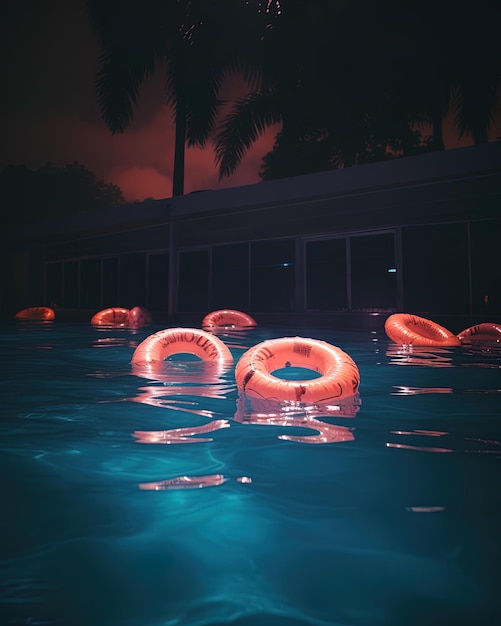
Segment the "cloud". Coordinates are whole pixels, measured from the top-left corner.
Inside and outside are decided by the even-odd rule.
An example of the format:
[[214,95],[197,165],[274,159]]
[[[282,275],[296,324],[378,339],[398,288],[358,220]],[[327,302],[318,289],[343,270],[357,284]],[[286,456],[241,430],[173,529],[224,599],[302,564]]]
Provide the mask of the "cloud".
[[[101,50],[87,22],[84,0],[76,0],[70,3],[41,3],[30,0],[22,4],[8,3],[9,9],[0,25],[9,54],[0,59],[5,97],[0,102],[0,133],[2,140],[0,151],[0,168],[10,165],[25,165],[35,170],[48,162],[59,168],[76,160],[102,180],[119,185],[128,201],[172,196],[172,185],[175,129],[171,111],[165,105],[165,76],[162,66],[141,85],[133,118],[129,126],[122,134],[112,135],[100,115],[95,90],[95,80]],[[260,182],[259,170],[263,156],[272,149],[278,127],[273,127],[260,137],[243,159],[233,175],[220,180],[212,146],[187,149],[185,157],[185,193],[199,190],[241,186]],[[231,101],[247,92],[243,80],[234,74],[226,79],[221,97],[228,100],[223,112],[227,112],[232,106]],[[444,124],[444,136],[447,149],[472,144],[470,136],[459,140],[449,117]],[[501,118],[500,103],[489,140],[497,140],[501,134]]]
[[120,187],[126,200],[131,201],[148,198],[162,199],[172,195],[172,180],[170,176],[163,174],[154,168],[150,167],[135,166],[130,168],[122,168],[119,166],[112,168],[109,174],[109,179]]

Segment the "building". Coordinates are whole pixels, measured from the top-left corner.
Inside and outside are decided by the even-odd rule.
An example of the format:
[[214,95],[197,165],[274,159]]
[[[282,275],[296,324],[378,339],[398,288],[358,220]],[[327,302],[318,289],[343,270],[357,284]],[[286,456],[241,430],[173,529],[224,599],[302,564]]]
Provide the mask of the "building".
[[224,307],[247,311],[263,324],[319,320],[341,324],[379,314],[384,317],[395,311],[411,312],[437,320],[454,317],[465,318],[459,323],[501,320],[501,264],[498,257],[501,244],[501,141],[486,144],[216,191],[205,191],[163,200],[149,200],[99,212],[75,216],[2,234],[1,315],[10,320],[18,309],[42,304],[55,307],[59,319],[90,319],[93,313],[108,306],[144,306],[151,311],[154,319],[171,323],[190,322],[198,325],[207,312]]

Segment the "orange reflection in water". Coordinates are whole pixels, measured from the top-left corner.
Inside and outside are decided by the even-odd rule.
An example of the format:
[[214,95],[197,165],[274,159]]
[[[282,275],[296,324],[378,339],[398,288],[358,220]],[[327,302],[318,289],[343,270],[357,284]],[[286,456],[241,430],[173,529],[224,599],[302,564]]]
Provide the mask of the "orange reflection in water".
[[172,410],[187,412],[205,417],[212,418],[213,412],[209,410],[197,408],[200,404],[200,401],[184,399],[183,396],[197,396],[208,398],[221,398],[223,393],[228,389],[224,385],[218,388],[212,387],[182,386],[152,385],[148,385],[138,389],[138,396],[127,398],[128,400],[162,408],[168,408]]
[[[392,443],[388,442],[385,447],[391,448],[404,449],[429,452],[442,453],[447,453],[455,451],[449,448],[412,445],[397,443]],[[395,435],[414,436],[437,437],[446,436],[450,433],[443,431],[422,430],[418,429],[417,430],[409,431],[395,430],[390,432]]]
[[170,479],[160,481],[141,483],[137,486],[142,490],[153,490],[158,491],[162,490],[183,489],[196,489],[221,485],[228,480],[223,474],[213,474],[212,475],[194,476],[181,476]]
[[360,407],[361,402],[358,394],[344,400],[339,405],[288,401],[265,400],[257,398],[250,398],[240,392],[237,401],[237,409],[234,419],[240,423],[248,425],[264,425],[306,428],[317,432],[317,435],[279,435],[278,439],[310,444],[319,444],[354,441],[353,429],[325,422],[319,417],[355,417]]
[[134,349],[138,346],[138,340],[132,340],[128,335],[124,334],[123,336],[115,337],[109,337],[109,336],[97,339],[92,342],[92,347],[96,348],[119,347],[126,347]]
[[225,361],[203,361],[199,359],[190,361],[182,360],[175,360],[153,361],[148,363],[131,365],[131,373],[135,376],[153,381],[164,382],[171,384],[187,383],[188,384],[209,385],[218,383],[233,368],[233,363]]
[[401,365],[414,365],[430,367],[452,367],[452,357],[455,347],[434,347],[407,345],[392,344],[387,345],[386,354],[390,359],[390,364]]
[[228,392],[234,390],[234,384],[222,382],[221,378],[227,371],[229,364],[221,362],[203,361],[199,360],[187,361],[165,361],[132,366],[132,373],[137,376],[150,379],[151,384],[140,387],[137,391],[137,395],[126,399],[131,401],[171,410],[184,412],[209,419],[213,421],[203,425],[155,431],[134,431],[133,435],[138,443],[159,444],[184,444],[210,442],[212,438],[196,436],[229,427],[229,421],[224,419],[212,420],[215,415],[213,411],[200,407],[208,399],[226,399]]
[[412,507],[407,507],[406,511],[407,510],[412,512],[421,513],[428,513],[441,512],[446,510],[446,507],[442,506],[410,506]]
[[391,443],[387,443],[385,447],[392,448],[405,449],[412,450],[429,452],[444,453],[449,453],[454,451],[448,448],[429,447],[421,446],[417,446],[402,444]]
[[450,434],[445,431],[436,431],[416,429],[412,431],[401,431],[403,430],[389,431],[393,434],[404,435],[422,435],[426,436],[437,437],[442,436]]
[[[492,454],[501,456],[501,442],[497,440],[472,437],[464,437],[465,446],[458,450],[451,448],[427,446],[387,442],[385,447],[390,448],[429,452],[439,453],[462,452],[469,454]],[[450,437],[451,433],[444,431],[437,431],[416,429],[411,431],[395,430],[389,432],[395,435],[405,436],[444,437]],[[473,449],[466,446],[470,446],[469,442],[474,442],[477,447]]]
[[251,334],[256,332],[257,326],[242,327],[234,326],[223,326],[221,327],[207,328],[206,330],[220,339],[232,350],[241,350],[245,351],[249,348],[248,339]]
[[433,394],[437,393],[442,394],[451,394],[454,392],[453,388],[447,387],[428,387],[424,388],[404,386],[392,386],[396,390],[389,395],[410,395],[429,394]]
[[147,379],[152,383],[139,388],[136,396],[126,399],[157,407],[187,412],[205,417],[212,418],[214,412],[204,409],[196,408],[201,405],[199,399],[226,399],[228,393],[234,389],[234,384],[223,382],[222,377],[227,373],[229,364],[220,361],[167,361],[150,363],[143,365],[132,365],[132,375]]
[[200,438],[192,439],[191,437],[198,435],[203,434],[230,427],[228,420],[215,420],[207,424],[194,427],[188,427],[165,430],[157,431],[134,431],[132,435],[136,438],[137,443],[160,444],[177,444],[209,442],[214,440],[211,438]]

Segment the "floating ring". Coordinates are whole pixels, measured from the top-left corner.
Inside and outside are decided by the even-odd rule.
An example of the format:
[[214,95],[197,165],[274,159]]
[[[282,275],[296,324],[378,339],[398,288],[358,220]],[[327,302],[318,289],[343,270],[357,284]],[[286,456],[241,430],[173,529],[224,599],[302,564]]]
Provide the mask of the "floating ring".
[[128,308],[114,307],[110,307],[97,312],[91,319],[91,324],[95,326],[121,327],[128,326],[129,322],[129,316],[130,312]]
[[[258,397],[268,399],[310,402],[319,402],[338,401],[356,394],[360,381],[359,370],[351,357],[340,349],[322,341],[299,337],[292,337],[267,340],[260,343],[245,352],[239,360],[235,369],[236,382],[239,388],[251,397]],[[316,371],[322,375],[318,378],[309,380],[286,380],[276,377],[271,373],[286,367],[301,367]]]
[[251,327],[257,325],[256,321],[249,315],[243,312],[236,310],[227,309],[223,310],[217,310],[210,313],[205,316],[202,321],[202,327],[205,328],[230,327]]
[[137,328],[143,326],[152,322],[151,314],[147,309],[138,306],[134,306],[129,312],[128,325],[132,328]]
[[494,341],[501,342],[501,325],[494,323],[481,323],[465,329],[457,335],[458,339],[463,343]]
[[53,309],[49,307],[42,306],[38,307],[30,307],[23,309],[16,313],[15,319],[26,320],[33,320],[50,321],[55,319],[55,313]]
[[432,321],[415,315],[414,314],[394,314],[388,317],[384,326],[387,336],[393,341],[398,344],[405,345],[428,346],[455,346],[461,343],[457,336],[447,329]]
[[228,347],[217,337],[200,329],[186,328],[169,328],[154,333],[141,342],[134,351],[131,361],[133,365],[143,365],[161,362],[171,355],[183,353],[193,354],[205,361],[233,362],[233,357]]

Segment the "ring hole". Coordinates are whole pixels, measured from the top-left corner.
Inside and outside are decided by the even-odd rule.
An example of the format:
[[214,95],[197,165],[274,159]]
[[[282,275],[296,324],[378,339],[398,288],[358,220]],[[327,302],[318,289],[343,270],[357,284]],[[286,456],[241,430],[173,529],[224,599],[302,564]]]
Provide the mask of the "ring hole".
[[275,370],[270,373],[274,376],[281,379],[286,380],[310,380],[318,378],[322,376],[319,372],[306,368],[287,365],[286,367]]
[[190,353],[177,353],[170,355],[164,360],[169,361],[195,361],[199,362],[203,360],[202,358],[194,354]]

